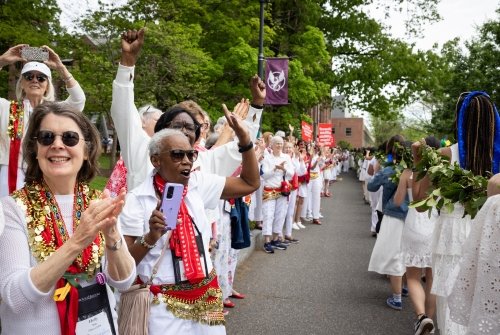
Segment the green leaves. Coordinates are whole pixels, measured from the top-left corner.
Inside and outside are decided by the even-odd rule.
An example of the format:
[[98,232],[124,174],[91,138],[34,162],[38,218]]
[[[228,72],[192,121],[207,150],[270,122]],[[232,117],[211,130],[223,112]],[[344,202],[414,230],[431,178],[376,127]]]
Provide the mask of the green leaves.
[[417,181],[427,175],[432,183],[432,188],[425,199],[411,203],[412,207],[428,210],[435,208],[439,211],[445,210],[449,213],[453,211],[455,203],[459,203],[464,207],[464,211],[463,215],[469,215],[474,218],[487,199],[487,194],[486,194],[488,179],[481,176],[476,176],[470,171],[462,169],[457,163],[451,164],[449,160],[446,156],[442,156],[438,151],[427,146],[421,148],[422,157],[416,168],[418,174]]

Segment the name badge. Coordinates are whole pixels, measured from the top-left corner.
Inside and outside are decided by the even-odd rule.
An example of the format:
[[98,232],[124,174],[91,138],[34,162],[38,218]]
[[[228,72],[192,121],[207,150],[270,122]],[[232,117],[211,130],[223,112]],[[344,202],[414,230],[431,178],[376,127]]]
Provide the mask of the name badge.
[[92,284],[93,285],[78,289],[79,294],[78,319],[76,330],[76,335],[116,335],[114,324],[106,288],[106,285]]

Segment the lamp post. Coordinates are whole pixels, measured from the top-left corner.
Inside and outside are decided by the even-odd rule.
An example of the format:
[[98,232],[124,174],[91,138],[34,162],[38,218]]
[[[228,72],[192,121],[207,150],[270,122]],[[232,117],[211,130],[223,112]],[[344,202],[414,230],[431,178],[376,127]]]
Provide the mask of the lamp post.
[[264,61],[263,44],[264,19],[264,4],[268,1],[264,0],[260,0],[260,19],[259,40],[259,44],[258,65],[258,74],[261,79],[264,80],[264,70],[263,65]]

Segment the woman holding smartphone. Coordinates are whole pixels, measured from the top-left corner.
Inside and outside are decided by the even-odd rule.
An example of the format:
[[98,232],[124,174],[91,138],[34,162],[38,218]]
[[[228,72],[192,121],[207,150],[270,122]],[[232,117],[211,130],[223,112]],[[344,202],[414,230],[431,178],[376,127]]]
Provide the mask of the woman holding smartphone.
[[42,62],[36,61],[26,57],[36,57],[31,53],[22,52],[29,47],[23,43],[9,49],[0,56],[0,68],[19,62],[25,62],[16,85],[16,101],[10,101],[0,97],[0,196],[6,196],[24,185],[25,170],[22,164],[22,150],[21,145],[30,117],[35,107],[45,101],[55,101],[55,90],[52,81],[51,69],[56,70],[65,84],[69,96],[66,101],[79,111],[83,111],[85,103],[85,95],[81,87],[65,67],[60,58],[52,49],[47,46],[40,47],[40,52],[48,53],[48,58]]
[[[135,283],[151,283],[149,295],[155,303],[150,305],[147,326],[150,335],[161,334],[225,334],[222,295],[209,255],[209,240],[211,236],[211,225],[205,214],[205,208],[215,208],[221,199],[237,198],[251,193],[259,187],[260,179],[256,158],[250,136],[242,122],[224,108],[228,123],[238,138],[239,151],[242,156],[242,168],[240,177],[225,177],[193,170],[193,164],[199,155],[192,145],[199,136],[199,132],[192,134],[196,137],[194,142],[178,129],[163,129],[154,134],[149,145],[149,152],[151,163],[155,167],[146,180],[128,194],[126,204],[120,218],[120,226],[132,256],[136,259],[138,277]],[[177,221],[173,223],[165,220],[164,215],[160,210],[163,193],[170,188],[172,182],[184,186]],[[190,113],[185,111],[182,115],[183,128],[194,129],[198,123]],[[137,325],[127,323],[131,319],[123,313],[119,320],[119,328],[124,330]],[[128,312],[122,304],[121,311]]]

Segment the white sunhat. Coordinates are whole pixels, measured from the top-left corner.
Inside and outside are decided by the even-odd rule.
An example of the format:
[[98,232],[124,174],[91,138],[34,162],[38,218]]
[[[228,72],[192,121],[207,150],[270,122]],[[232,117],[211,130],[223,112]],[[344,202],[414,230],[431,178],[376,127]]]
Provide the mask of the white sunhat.
[[50,79],[51,79],[51,72],[48,66],[43,63],[32,61],[34,62],[29,62],[24,65],[21,71],[21,75],[22,74],[32,71],[37,71],[45,75]]

